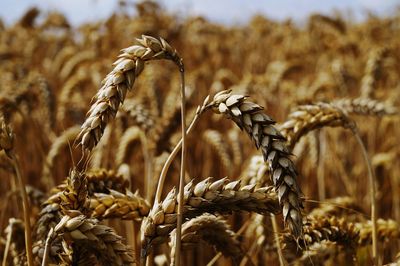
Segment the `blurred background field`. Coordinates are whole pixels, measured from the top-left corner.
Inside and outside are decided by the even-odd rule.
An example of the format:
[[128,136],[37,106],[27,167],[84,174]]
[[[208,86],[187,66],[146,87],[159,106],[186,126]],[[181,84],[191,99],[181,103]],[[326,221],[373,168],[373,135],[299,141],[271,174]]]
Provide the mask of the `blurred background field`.
[[[194,130],[188,135],[185,182],[194,179],[202,188],[185,207],[193,213],[185,219],[183,265],[331,265],[364,265],[398,263],[400,256],[400,142],[399,138],[400,72],[400,1],[361,0],[357,1],[286,1],[110,1],[78,0],[64,1],[2,0],[0,12],[0,121],[0,196],[0,259],[7,265],[26,265],[23,210],[19,193],[21,189],[14,180],[17,172],[10,149],[17,157],[30,202],[29,216],[32,232],[34,264],[39,266],[44,256],[53,264],[91,265],[130,264],[132,257],[140,262],[141,248],[149,244],[144,236],[143,220],[157,237],[147,264],[169,265],[174,244],[168,245],[169,235],[175,224],[170,220],[176,216],[174,187],[179,183],[180,157],[172,162],[161,197],[168,202],[161,206],[154,204],[154,196],[163,165],[180,139],[180,77],[176,66],[167,60],[152,60],[162,47],[161,58],[168,47],[157,38],[165,39],[181,56],[185,65],[187,124],[192,120],[205,98],[227,89],[238,95],[246,95],[253,104],[243,104],[244,97],[232,96],[230,104],[218,103],[214,111],[202,114]],[[93,110],[109,110],[111,115],[88,121],[96,133],[89,136],[97,145],[90,154],[87,169],[81,169],[85,186],[76,186],[73,171],[83,157],[78,134]],[[55,237],[48,255],[43,254],[48,231],[65,218],[73,219],[77,212],[84,212],[81,231],[72,233],[67,230]],[[295,241],[287,225],[291,218],[288,209],[303,212],[303,235]],[[7,124],[14,132],[14,146],[3,148],[6,129]],[[139,44],[121,55],[127,68],[113,65],[121,50]],[[107,225],[108,236],[92,239],[95,229]],[[238,197],[233,203],[220,200],[225,190]],[[260,112],[264,112],[276,121],[275,130]],[[239,186],[224,187],[228,181],[224,177],[241,182]],[[371,217],[372,196],[376,201],[376,217]],[[374,176],[377,192],[372,195],[370,178]],[[153,225],[156,211],[149,212],[153,207],[163,213]],[[227,117],[246,128],[242,131]],[[212,185],[207,176],[221,182]],[[156,38],[143,37],[141,44],[137,39],[145,34]],[[207,228],[205,220],[216,222]],[[276,214],[276,219],[266,214],[270,211]],[[377,243],[375,259],[372,243]],[[206,207],[196,209],[195,202]],[[297,171],[285,171],[293,166]],[[133,90],[126,88],[134,82]],[[78,190],[86,196],[79,197]]]

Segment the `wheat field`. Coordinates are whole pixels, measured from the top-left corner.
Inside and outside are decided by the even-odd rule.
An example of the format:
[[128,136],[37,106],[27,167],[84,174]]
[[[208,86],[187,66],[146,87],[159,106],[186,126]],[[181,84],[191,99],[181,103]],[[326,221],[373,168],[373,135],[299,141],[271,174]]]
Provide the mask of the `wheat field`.
[[400,115],[400,15],[389,17],[369,17],[363,22],[349,21],[340,16],[311,15],[304,26],[290,21],[277,22],[257,15],[246,25],[224,26],[199,17],[182,18],[166,12],[155,2],[142,2],[135,5],[137,16],[124,13],[125,5],[107,19],[72,27],[64,15],[56,12],[44,13],[35,8],[30,9],[14,24],[7,26],[0,21],[0,256],[3,265],[362,265],[400,265],[400,139]]

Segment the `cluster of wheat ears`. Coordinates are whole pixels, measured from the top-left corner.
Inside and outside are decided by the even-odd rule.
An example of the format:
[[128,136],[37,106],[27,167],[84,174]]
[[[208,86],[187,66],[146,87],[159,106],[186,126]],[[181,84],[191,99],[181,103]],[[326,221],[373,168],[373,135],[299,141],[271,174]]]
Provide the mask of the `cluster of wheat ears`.
[[[134,5],[123,2],[107,20],[72,27],[62,14],[31,9],[14,25],[7,26],[0,22],[0,231],[0,259],[3,265],[324,265],[381,265],[400,261],[400,187],[399,140],[400,60],[400,15],[386,18],[370,17],[360,24],[340,18],[313,14],[306,25],[298,26],[290,21],[274,22],[258,15],[243,26],[222,26],[198,17],[183,18],[164,12],[155,2],[144,2]],[[135,16],[130,15],[129,9],[136,9]]]

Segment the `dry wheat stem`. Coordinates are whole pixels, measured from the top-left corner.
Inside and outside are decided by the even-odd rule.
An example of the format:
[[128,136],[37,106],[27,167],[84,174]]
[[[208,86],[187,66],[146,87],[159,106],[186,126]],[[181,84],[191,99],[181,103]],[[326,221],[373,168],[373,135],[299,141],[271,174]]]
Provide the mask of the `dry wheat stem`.
[[25,183],[22,176],[20,168],[19,161],[13,150],[14,148],[14,135],[12,131],[5,123],[2,117],[0,117],[1,128],[0,129],[0,151],[4,150],[11,161],[15,174],[21,195],[22,200],[23,212],[25,227],[25,246],[28,266],[33,266],[32,241],[31,234],[31,230],[29,210],[29,203],[26,190]]
[[324,131],[320,130],[319,130],[314,134],[317,139],[319,143],[318,148],[318,157],[317,176],[317,180],[318,190],[319,200],[323,202],[326,198],[325,171],[325,164],[324,157],[326,154],[326,136]]
[[80,130],[79,126],[73,126],[66,130],[54,140],[47,154],[43,167],[42,176],[42,180],[43,184],[48,184],[48,190],[55,186],[51,173],[56,158],[70,142],[73,142]]
[[140,129],[136,126],[132,126],[125,130],[123,134],[120,139],[116,153],[116,157],[115,161],[117,165],[121,165],[124,161],[129,150],[130,144],[131,144],[136,140],[140,139],[141,133]]
[[176,244],[175,265],[177,266],[181,265],[181,236],[183,216],[184,192],[184,179],[186,171],[186,108],[185,85],[185,77],[184,73],[183,62],[180,70],[181,78],[181,132],[182,136],[181,138],[182,142],[181,149],[181,161],[179,183],[178,206],[177,217],[176,240]]
[[26,254],[28,262],[28,266],[33,266],[32,242],[31,233],[31,227],[30,222],[29,211],[30,207],[26,191],[25,184],[25,183],[21,174],[18,160],[15,154],[11,153],[11,157],[14,167],[17,179],[18,179],[19,188],[21,193],[22,201],[24,215],[25,233],[25,238]]
[[[14,231],[12,227],[14,226],[14,221],[15,220],[16,219],[12,218],[10,219],[9,225],[9,227],[7,227],[11,230],[8,230],[7,235],[6,245],[4,251],[3,259],[2,262],[2,266],[6,266],[7,264],[7,259],[11,243],[11,242],[13,235],[13,231]],[[14,219],[14,220],[13,220],[11,220],[12,219]]]
[[[160,202],[161,200],[162,191],[166,176],[169,168],[172,162],[181,148],[182,146],[182,139],[181,139],[174,148],[167,159],[162,168],[158,182],[157,188],[155,196],[155,201],[153,202]],[[206,105],[208,104],[209,96],[207,96],[204,101],[202,105],[198,107],[197,111],[195,116],[188,127],[187,130],[186,134],[189,134],[198,121],[201,115],[206,109]]]
[[50,247],[51,243],[54,239],[54,228],[51,228],[48,233],[48,235],[45,242],[45,247],[42,261],[41,265],[43,266],[47,266],[49,262],[48,260],[49,258]]
[[378,216],[377,218],[376,201],[376,195],[377,191],[376,184],[377,181],[366,149],[364,144],[359,134],[357,127],[352,127],[351,129],[362,151],[363,156],[365,161],[367,165],[369,182],[370,193],[371,209],[372,232],[372,258],[376,266],[379,260],[378,249],[377,226],[377,222]]
[[297,175],[295,167],[290,157],[290,152],[285,143],[285,139],[277,129],[273,125],[275,122],[267,115],[262,112],[262,107],[252,102],[246,100],[246,96],[233,94],[229,91],[222,91],[215,95],[213,101],[209,104],[215,112],[223,114],[228,118],[234,121],[240,128],[245,130],[254,142],[257,148],[261,148],[265,161],[268,162],[273,182],[278,194],[279,200],[283,210],[284,222],[288,225],[295,237],[300,237],[302,230],[302,215],[301,211],[303,207],[301,196],[301,191],[297,183]]
[[280,243],[279,234],[279,228],[276,219],[275,215],[271,213],[270,216],[272,222],[274,235],[274,239],[277,249],[279,260],[280,266],[284,266],[288,264],[287,263],[283,255],[281,241]]

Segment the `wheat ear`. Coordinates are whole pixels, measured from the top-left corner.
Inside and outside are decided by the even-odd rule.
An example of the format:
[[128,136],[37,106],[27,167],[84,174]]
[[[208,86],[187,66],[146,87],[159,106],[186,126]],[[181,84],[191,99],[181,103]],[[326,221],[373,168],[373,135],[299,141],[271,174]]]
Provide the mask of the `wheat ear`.
[[375,49],[370,52],[367,62],[364,75],[361,81],[361,93],[362,97],[366,98],[370,98],[374,96],[374,93],[376,89],[377,82],[381,74],[383,63],[383,61],[389,50],[385,47],[381,47]]
[[297,109],[289,115],[289,118],[280,128],[282,132],[288,139],[288,146],[293,149],[294,146],[302,136],[313,130],[327,126],[334,127],[343,127],[351,130],[359,145],[362,151],[363,157],[367,165],[370,191],[371,205],[371,219],[373,223],[373,254],[373,259],[376,260],[378,255],[377,252],[376,221],[377,220],[376,213],[376,180],[370,161],[368,154],[359,134],[358,129],[354,121],[349,118],[340,108],[328,103],[317,103],[312,105],[304,105],[297,107]]
[[78,211],[70,211],[65,215],[64,215],[58,224],[54,227],[54,237],[61,234],[63,238],[69,241],[73,241],[75,243],[81,243],[88,247],[92,246],[93,251],[107,251],[104,253],[95,253],[100,255],[102,262],[108,265],[130,265],[134,263],[134,259],[130,254],[129,248],[124,244],[122,242],[122,238],[111,228],[107,226],[98,224],[98,220],[89,218]]
[[83,148],[88,150],[92,150],[94,146],[98,143],[108,122],[115,117],[120,105],[124,102],[127,91],[132,88],[136,77],[143,71],[145,61],[161,59],[171,60],[181,67],[181,59],[176,52],[165,40],[143,35],[141,39],[138,39],[139,44],[131,46],[122,50],[122,54],[119,55],[119,59],[114,64],[114,69],[104,78],[102,86],[93,99],[93,103],[82,126],[82,129],[78,137]]
[[246,96],[233,94],[229,91],[223,91],[215,95],[213,101],[209,104],[215,112],[223,114],[228,118],[234,121],[240,128],[245,130],[254,142],[257,148],[261,149],[264,159],[268,164],[271,171],[271,176],[275,187],[278,193],[279,200],[283,210],[284,221],[288,225],[295,237],[300,237],[302,229],[302,215],[301,211],[303,207],[300,188],[297,183],[297,175],[295,167],[290,157],[290,152],[285,143],[285,139],[277,129],[273,125],[275,121],[262,112],[263,108],[257,104],[246,100]]
[[342,98],[344,99],[339,99],[332,102],[332,104],[336,106],[340,109],[347,114],[365,115],[374,116],[379,116],[379,117],[391,115],[399,115],[399,110],[395,107],[387,104],[387,103],[372,99],[368,98],[356,98],[352,99],[348,98]]
[[139,219],[143,217],[148,215],[150,208],[149,203],[144,199],[137,193],[134,194],[128,191],[124,194],[110,189],[109,194],[101,193],[94,193],[93,197],[90,198],[90,209],[93,209],[91,216],[98,219],[119,218],[129,220]]
[[[192,246],[196,246],[200,240],[207,242],[213,246],[225,256],[231,257],[237,264],[244,255],[239,242],[235,237],[234,233],[224,219],[220,217],[205,213],[184,223],[182,227],[182,248],[188,248]],[[175,246],[176,229],[171,234],[170,238],[171,256],[171,265],[174,265],[173,257],[174,259],[176,244]]]
[[288,118],[279,128],[283,135],[286,137],[288,146],[292,150],[301,137],[313,130],[327,126],[332,127],[340,127],[349,128],[352,126],[352,122],[348,118],[339,108],[327,103],[318,103],[314,104],[298,106],[293,112],[291,112]]
[[227,143],[225,141],[223,136],[219,131],[215,130],[208,129],[203,133],[202,138],[205,142],[209,144],[215,151],[216,154],[221,162],[223,166],[223,169],[228,172],[229,175],[233,174],[232,173],[232,166],[233,164],[229,152]]
[[[241,210],[260,213],[264,214],[269,213],[279,213],[280,211],[277,195],[272,191],[273,187],[264,187],[255,189],[255,185],[240,186],[240,181],[234,181],[230,182],[225,178],[212,182],[210,177],[195,185],[191,182],[186,185],[184,191],[184,211],[183,213],[185,218],[193,218],[206,212],[211,213],[216,212],[223,213]],[[177,215],[176,211],[177,207],[176,189],[172,189],[162,202],[156,202],[150,212],[148,216],[144,218],[141,226],[142,236],[142,257],[146,256],[149,249],[152,245],[164,242],[170,233],[176,226]]]

